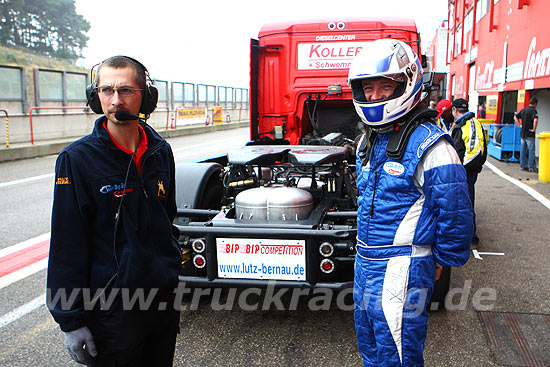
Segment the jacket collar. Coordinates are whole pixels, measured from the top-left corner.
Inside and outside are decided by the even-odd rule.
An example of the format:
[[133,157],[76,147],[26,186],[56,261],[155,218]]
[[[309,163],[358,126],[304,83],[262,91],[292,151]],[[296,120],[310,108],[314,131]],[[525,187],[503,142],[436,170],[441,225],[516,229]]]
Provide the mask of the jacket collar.
[[474,113],[472,112],[467,112],[456,120],[455,123],[457,125],[462,123],[462,125],[468,120],[473,117],[474,117]]
[[[107,131],[103,126],[103,122],[106,120],[106,116],[102,116],[96,119],[94,129],[92,133],[97,139],[110,148],[117,149],[110,137]],[[159,147],[164,143],[164,139],[151,127],[147,124],[141,121],[140,120],[140,124],[144,130],[147,136],[148,148],[149,151],[152,151]]]

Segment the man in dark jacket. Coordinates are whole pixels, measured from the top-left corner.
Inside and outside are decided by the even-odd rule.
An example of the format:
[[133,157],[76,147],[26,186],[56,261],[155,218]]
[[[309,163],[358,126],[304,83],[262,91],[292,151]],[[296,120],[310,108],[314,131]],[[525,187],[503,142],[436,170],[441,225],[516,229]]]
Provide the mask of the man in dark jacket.
[[65,344],[72,358],[79,363],[96,366],[171,366],[179,324],[179,308],[173,307],[174,289],[177,285],[181,256],[172,222],[176,214],[174,158],[170,147],[150,126],[139,120],[138,113],[148,116],[156,107],[158,93],[143,65],[130,57],[116,56],[103,61],[98,67],[94,83],[87,87],[88,103],[94,112],[105,115],[96,120],[93,132],[65,148],[57,158],[48,275],[48,306],[55,320],[65,334]]
[[538,102],[537,98],[532,97],[529,102],[529,106],[523,109],[516,115],[514,117],[521,128],[521,140],[520,163],[521,169],[527,171],[538,172],[535,161],[535,135],[538,122],[538,114],[536,107]]

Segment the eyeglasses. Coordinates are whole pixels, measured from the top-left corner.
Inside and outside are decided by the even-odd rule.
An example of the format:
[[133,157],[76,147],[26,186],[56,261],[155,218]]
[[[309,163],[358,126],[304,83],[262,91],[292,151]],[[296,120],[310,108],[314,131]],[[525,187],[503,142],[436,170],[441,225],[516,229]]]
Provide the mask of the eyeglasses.
[[124,97],[134,96],[137,90],[138,91],[143,91],[143,89],[138,89],[130,87],[112,88],[114,87],[106,86],[101,86],[97,88],[99,94],[100,94],[106,97],[110,97],[113,96],[115,91],[118,91],[119,96]]

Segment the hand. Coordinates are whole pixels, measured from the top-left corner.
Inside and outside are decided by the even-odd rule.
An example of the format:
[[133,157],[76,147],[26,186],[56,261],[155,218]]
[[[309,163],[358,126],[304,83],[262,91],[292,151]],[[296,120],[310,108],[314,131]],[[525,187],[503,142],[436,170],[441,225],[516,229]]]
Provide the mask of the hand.
[[439,280],[440,277],[442,273],[443,268],[441,266],[437,266],[435,270],[435,281]]
[[78,363],[87,365],[91,365],[92,361],[90,357],[97,357],[97,351],[94,343],[92,335],[89,329],[85,326],[78,329],[65,333],[65,346],[73,360]]

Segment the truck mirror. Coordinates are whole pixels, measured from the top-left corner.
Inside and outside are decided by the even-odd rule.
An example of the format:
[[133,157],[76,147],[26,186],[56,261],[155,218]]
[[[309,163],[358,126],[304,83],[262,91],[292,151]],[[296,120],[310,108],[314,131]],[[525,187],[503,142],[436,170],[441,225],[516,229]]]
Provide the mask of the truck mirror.
[[424,73],[423,74],[423,79],[422,84],[423,82],[424,91],[431,91],[432,89],[433,84],[434,80],[434,72],[426,72]]

